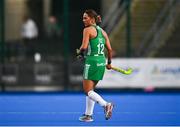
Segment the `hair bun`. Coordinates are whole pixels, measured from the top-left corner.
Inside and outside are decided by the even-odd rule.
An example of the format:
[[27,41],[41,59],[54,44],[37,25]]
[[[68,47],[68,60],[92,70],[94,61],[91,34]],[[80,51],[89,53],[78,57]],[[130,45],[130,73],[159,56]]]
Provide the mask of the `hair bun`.
[[97,17],[97,23],[101,23],[102,21],[101,16],[99,14]]

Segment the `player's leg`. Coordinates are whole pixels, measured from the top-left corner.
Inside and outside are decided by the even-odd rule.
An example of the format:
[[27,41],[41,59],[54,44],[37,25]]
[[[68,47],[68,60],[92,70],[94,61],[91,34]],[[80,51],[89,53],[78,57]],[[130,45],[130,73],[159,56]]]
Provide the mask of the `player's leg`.
[[[91,115],[92,117],[94,108],[95,102],[96,101],[94,101],[88,96],[86,96],[86,109],[85,114],[87,115]],[[97,83],[98,82],[93,82],[96,84],[93,86],[93,91],[95,87]]]
[[97,80],[97,82],[90,80],[85,80],[84,79],[83,84],[84,91],[89,97],[90,98],[101,105],[103,108],[104,106],[105,116],[106,120],[107,120],[112,116],[112,112],[114,105],[111,103],[106,102],[99,94],[94,91],[94,88],[98,82]]
[[87,115],[91,115],[92,117],[94,108],[95,102],[96,101],[94,101],[90,98],[87,96],[86,97],[86,107],[85,114]]
[[86,108],[85,113],[78,119],[81,121],[88,122],[92,122],[93,120],[93,118],[92,117],[94,108],[95,102],[87,96],[86,97]]
[[94,81],[90,80],[83,80],[83,85],[84,93],[85,91],[86,95],[90,96],[88,97],[90,98],[101,105],[101,106],[105,106],[107,102],[98,94],[94,91],[94,87],[96,84]]
[[[94,99],[93,101],[89,96],[86,96],[86,107],[85,114],[82,114],[84,115],[80,117],[79,120],[82,121],[89,122],[93,121],[93,118],[92,117],[95,103]],[[94,89],[94,88],[97,83],[95,81],[95,85],[91,86],[90,84],[89,87],[86,89]]]

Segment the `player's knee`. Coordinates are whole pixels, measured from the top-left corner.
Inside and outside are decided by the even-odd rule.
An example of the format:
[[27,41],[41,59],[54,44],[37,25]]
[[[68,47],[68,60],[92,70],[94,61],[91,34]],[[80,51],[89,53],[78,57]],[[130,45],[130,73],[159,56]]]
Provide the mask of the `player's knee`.
[[89,90],[91,91],[88,91],[87,95],[90,96],[94,93],[94,90]]
[[84,89],[84,93],[88,96],[89,92],[93,90],[91,89],[92,90],[87,89],[89,90]]
[[86,91],[84,91],[84,93],[87,97],[88,96],[88,92]]
[[84,90],[85,95],[89,96],[88,95],[89,90]]

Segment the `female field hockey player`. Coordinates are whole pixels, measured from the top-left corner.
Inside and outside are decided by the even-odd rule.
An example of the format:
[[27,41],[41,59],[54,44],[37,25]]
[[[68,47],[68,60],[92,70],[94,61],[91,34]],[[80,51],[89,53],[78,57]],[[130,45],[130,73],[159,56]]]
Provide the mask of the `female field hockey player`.
[[[87,50],[87,51],[84,68],[83,77],[83,89],[86,95],[86,110],[84,114],[79,119],[80,121],[89,122],[93,121],[92,114],[93,116],[93,111],[95,102],[96,102],[101,105],[104,109],[105,114],[105,118],[106,120],[110,119],[110,118],[112,114],[113,104],[106,101],[97,93],[94,90],[95,86],[97,85],[98,81],[103,79],[103,77],[105,70],[105,66],[107,69],[111,69],[112,48],[111,47],[109,39],[106,33],[102,28],[97,25],[97,23],[101,22],[101,18],[94,10],[90,9],[84,12],[83,17],[83,22],[85,26],[85,27],[83,31],[83,37],[82,44],[80,48],[77,53],[77,58],[80,58],[78,59],[84,58],[85,51]],[[105,46],[107,48],[108,54],[108,61],[106,66],[106,61],[104,51]]]

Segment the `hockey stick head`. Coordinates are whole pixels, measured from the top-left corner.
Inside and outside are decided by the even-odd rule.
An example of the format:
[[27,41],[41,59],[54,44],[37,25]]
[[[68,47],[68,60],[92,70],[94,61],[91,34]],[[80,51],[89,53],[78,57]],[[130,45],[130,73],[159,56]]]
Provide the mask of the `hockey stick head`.
[[133,71],[133,69],[131,68],[126,69],[126,70],[121,68],[113,67],[112,66],[112,70],[119,72],[123,74],[130,75]]
[[133,69],[132,68],[128,68],[125,72],[126,75],[130,75],[133,71]]

